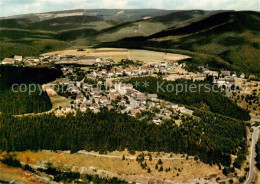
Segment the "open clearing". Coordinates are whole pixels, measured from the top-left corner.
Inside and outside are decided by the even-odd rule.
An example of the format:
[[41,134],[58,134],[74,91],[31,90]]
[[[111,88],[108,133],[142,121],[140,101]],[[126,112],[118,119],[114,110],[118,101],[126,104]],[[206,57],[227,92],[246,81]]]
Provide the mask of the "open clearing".
[[44,55],[59,55],[63,56],[70,55],[76,55],[77,57],[98,58],[108,59],[112,59],[116,62],[118,62],[122,60],[120,59],[125,59],[127,58],[133,60],[137,60],[141,61],[145,63],[152,62],[163,62],[161,61],[176,62],[185,59],[190,58],[189,56],[177,54],[160,52],[144,50],[129,49],[115,48],[109,48],[91,49],[87,48],[83,50],[85,51],[70,50],[66,50],[51,52],[43,54]]
[[[146,169],[142,169],[139,163],[134,159],[128,159],[124,160],[116,158],[110,158],[102,157],[80,153],[71,154],[68,152],[60,152],[42,151],[36,152],[27,151],[23,152],[16,152],[17,158],[23,163],[27,163],[34,167],[42,167],[48,162],[52,163],[54,167],[63,170],[69,170],[82,173],[83,174],[97,174],[103,177],[117,177],[124,180],[140,183],[146,183],[150,182],[157,183],[165,183],[188,182],[190,183],[201,180],[210,182],[210,181],[214,183],[216,176],[224,178],[221,171],[217,166],[210,166],[193,159],[185,160],[187,159],[168,160],[171,154],[163,153],[158,154],[156,153],[152,153],[152,161],[145,157],[145,161],[147,165]],[[109,156],[114,155],[119,156],[128,155],[132,157],[136,156],[141,153],[137,151],[135,155],[131,155],[125,151],[123,152],[116,152],[108,153]],[[155,167],[160,157],[164,158],[162,162],[163,171],[159,172]],[[174,155],[170,158],[180,158],[182,155]],[[151,173],[146,172],[149,167],[151,169]],[[170,168],[170,171],[166,172],[165,168]],[[158,164],[158,168],[162,167]]]
[[1,180],[6,181],[13,181],[13,180],[17,182],[32,184],[41,183],[45,183],[42,180],[35,175],[27,171],[23,171],[23,170],[19,168],[15,168],[9,167],[1,163],[0,164],[0,182]]

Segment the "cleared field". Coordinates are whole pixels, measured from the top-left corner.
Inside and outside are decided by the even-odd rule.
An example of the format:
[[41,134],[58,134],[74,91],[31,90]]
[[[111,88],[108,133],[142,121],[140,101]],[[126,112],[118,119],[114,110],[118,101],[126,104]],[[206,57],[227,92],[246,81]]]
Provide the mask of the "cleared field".
[[47,92],[52,104],[52,108],[51,112],[52,111],[60,107],[65,107],[70,106],[70,99],[60,96],[55,92],[48,92],[48,89],[50,89],[50,87],[54,84],[50,83],[48,84],[46,84],[42,86],[43,90],[47,90]]
[[97,57],[105,59],[112,59],[116,62],[122,61],[120,60],[123,59],[130,58],[128,59],[143,61],[144,63],[153,62],[161,62],[163,61],[174,62],[185,59],[190,58],[189,56],[177,54],[168,53],[151,51],[146,50],[124,49],[110,48],[92,49],[86,48],[88,49],[84,49],[84,51],[71,50],[65,50],[61,51],[51,52],[43,54],[44,55],[59,55],[63,56],[70,55],[75,55],[79,57],[91,57],[95,58]]
[[[134,159],[128,159],[124,160],[116,158],[111,158],[101,157],[79,153],[71,154],[67,152],[57,152],[45,151],[33,152],[27,151],[25,152],[16,152],[18,159],[23,163],[27,163],[33,166],[44,166],[44,163],[50,162],[57,168],[64,170],[69,170],[82,173],[83,174],[97,174],[103,177],[117,177],[124,180],[130,181],[134,181],[138,183],[146,183],[150,182],[157,183],[166,183],[187,182],[191,183],[196,181],[199,179],[215,182],[215,177],[225,178],[217,166],[210,166],[206,164],[189,159],[190,160],[182,159],[173,160],[162,159],[162,165],[158,165],[158,168],[163,167],[163,171],[159,171],[155,169],[158,160],[160,157],[167,158],[171,154],[158,155],[155,153],[152,154],[152,161],[145,157],[145,161],[147,165],[145,169],[142,169],[139,163]],[[123,156],[127,152],[115,152],[108,155],[112,155]],[[178,157],[179,159],[180,155],[173,155],[173,158]],[[147,173],[148,168],[151,168],[151,173]],[[166,168],[170,168],[170,171],[166,172]],[[139,155],[138,151],[133,157]]]
[[100,42],[107,42],[116,41],[127,37],[144,36],[148,36],[159,32],[168,28],[168,26],[162,23],[155,22],[151,23],[146,21],[140,21],[127,26],[128,27],[122,27],[119,29],[114,31],[103,33],[105,34],[98,35],[96,39]]
[[39,183],[37,184],[44,183],[43,180],[38,177],[34,174],[31,173],[27,171],[23,171],[23,170],[19,168],[15,168],[9,167],[1,163],[0,164],[0,182],[1,184],[1,180],[10,182],[13,181],[21,183],[34,184]]

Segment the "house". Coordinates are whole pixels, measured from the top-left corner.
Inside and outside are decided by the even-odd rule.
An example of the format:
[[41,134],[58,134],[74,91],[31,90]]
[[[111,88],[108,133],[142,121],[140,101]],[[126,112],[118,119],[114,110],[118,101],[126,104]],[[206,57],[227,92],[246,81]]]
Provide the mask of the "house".
[[132,116],[136,116],[137,114],[141,114],[141,110],[139,109],[133,109],[129,111],[131,112],[130,113]]
[[100,99],[100,102],[103,103],[109,100],[107,98],[106,96],[102,96]]
[[148,99],[154,101],[158,99],[158,95],[156,94],[148,94],[147,97]]
[[3,59],[2,64],[14,64],[14,60],[11,58],[4,58],[4,61]]
[[221,75],[224,76],[230,76],[231,74],[231,72],[229,71],[221,71]]
[[101,91],[99,87],[94,87],[96,88],[91,88],[90,92],[91,90],[90,94],[92,95],[96,94],[96,96],[98,92],[99,94]]
[[136,92],[135,97],[136,99],[141,101],[142,100],[146,100],[146,95],[143,93],[139,93],[141,92],[137,93]]
[[96,79],[96,75],[92,74],[87,74],[87,78],[94,80]]
[[81,112],[85,112],[87,109],[87,105],[85,104],[80,104],[80,110]]
[[83,89],[86,90],[90,88],[89,84],[85,83],[83,83],[82,86]]
[[102,59],[100,58],[96,58],[95,62],[97,63],[101,63],[102,61]]
[[173,114],[172,113],[172,112],[166,109],[163,111],[163,114],[167,116],[168,117]]
[[139,74],[139,69],[135,67],[133,68],[132,69],[132,74],[137,75]]
[[231,86],[235,85],[235,79],[232,77],[224,77],[226,78],[221,78],[216,80],[217,83],[219,87],[223,87],[223,85],[227,87],[231,87]]
[[167,68],[168,65],[167,62],[161,62],[160,64],[160,68],[161,67]]
[[127,90],[132,89],[133,89],[133,85],[132,84],[128,84],[120,83],[119,84],[115,84],[115,88],[121,95],[125,95],[127,92]]
[[162,121],[160,118],[156,117],[154,117],[152,121],[156,124],[160,124]]
[[89,109],[94,110],[98,108],[98,104],[94,103],[90,104],[90,105]]
[[45,91],[47,92],[48,96],[53,96],[57,95],[57,94],[54,89],[53,89],[50,87],[46,87]]
[[102,69],[101,72],[103,75],[107,73],[107,70],[106,69]]
[[130,75],[132,74],[132,72],[130,68],[127,68],[124,70],[125,74]]
[[179,105],[175,104],[171,106],[173,107],[172,108],[175,110],[177,110],[178,106]]
[[108,73],[109,78],[110,77],[114,76],[114,73],[111,69]]
[[101,93],[99,92],[94,92],[93,95],[94,98],[98,98],[98,99],[102,97]]
[[107,101],[109,100],[105,101],[104,101],[103,105],[104,103],[104,106],[108,106],[111,105],[111,101]]
[[240,78],[244,79],[245,78],[245,74],[243,72],[240,76]]
[[257,77],[255,75],[251,75],[250,74],[249,79],[255,79]]
[[83,94],[79,94],[76,96],[76,100],[75,100],[77,104],[82,103],[85,101],[86,101],[86,100]]
[[109,92],[109,96],[108,94],[110,100],[115,100],[117,96],[116,93],[112,92]]
[[123,70],[121,69],[117,69],[115,74],[118,75],[123,75]]
[[14,62],[18,63],[22,62],[23,58],[24,57],[15,55],[14,58]]
[[218,77],[219,73],[217,71],[213,71],[207,70],[209,71],[204,71],[203,73],[209,76]]
[[33,63],[39,63],[41,61],[37,58],[34,58],[33,61]]
[[63,78],[58,81],[59,83],[60,84],[65,85],[69,85],[70,81],[70,80],[66,78]]

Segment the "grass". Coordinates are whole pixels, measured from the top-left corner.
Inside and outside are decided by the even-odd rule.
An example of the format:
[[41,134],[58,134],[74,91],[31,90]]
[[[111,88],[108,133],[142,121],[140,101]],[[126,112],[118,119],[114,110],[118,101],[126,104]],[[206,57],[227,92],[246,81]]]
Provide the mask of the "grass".
[[[171,167],[171,172],[158,172],[155,168],[156,163],[157,165],[158,160],[153,159],[152,161],[146,160],[147,165],[146,169],[142,169],[139,163],[135,160],[126,160],[110,158],[98,157],[82,154],[77,153],[73,154],[66,153],[62,152],[53,152],[47,151],[33,152],[28,151],[24,152],[16,152],[18,158],[21,162],[33,164],[37,165],[44,162],[48,162],[52,163],[57,168],[64,169],[69,169],[73,166],[79,168],[85,172],[90,173],[98,174],[104,177],[109,176],[120,176],[121,179],[142,183],[148,180],[154,181],[157,179],[161,181],[165,178],[170,180],[179,181],[191,181],[194,179],[205,177],[210,178],[214,175],[218,175],[222,178],[221,170],[218,170],[218,166],[211,166],[192,160],[163,160],[163,164],[164,169]],[[117,155],[122,157],[126,152],[119,152],[115,153],[111,153],[111,155]],[[160,156],[153,152],[153,158],[163,156],[162,152]],[[150,166],[152,172],[148,174],[147,169]],[[164,154],[169,156],[171,154]],[[179,168],[182,171],[178,171]],[[176,174],[179,173],[179,176]]]
[[29,184],[44,183],[42,182],[34,176],[31,175],[33,174],[27,171],[24,171],[20,168],[15,168],[9,167],[1,163],[0,164],[0,180],[9,181],[11,181],[15,180],[16,182],[27,183]]

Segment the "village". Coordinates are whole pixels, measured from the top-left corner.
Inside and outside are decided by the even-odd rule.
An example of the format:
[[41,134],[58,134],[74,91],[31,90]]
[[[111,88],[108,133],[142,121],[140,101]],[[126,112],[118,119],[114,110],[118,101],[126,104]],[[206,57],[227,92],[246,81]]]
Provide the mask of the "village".
[[[0,65],[33,66],[39,65],[42,66],[48,66],[54,68],[60,68],[63,74],[62,77],[53,82],[44,88],[50,97],[55,96],[62,96],[68,98],[71,103],[60,106],[54,110],[56,114],[63,115],[69,113],[76,113],[77,111],[86,112],[88,109],[96,113],[105,107],[109,109],[114,109],[119,112],[124,113],[139,119],[146,118],[154,123],[159,124],[171,118],[176,120],[176,122],[180,121],[179,117],[185,114],[191,116],[193,111],[181,105],[158,99],[157,94],[149,94],[143,93],[137,90],[135,84],[124,83],[125,80],[137,77],[154,77],[161,76],[164,80],[173,81],[180,79],[195,80],[205,80],[207,76],[212,76],[214,84],[221,88],[225,88],[227,93],[236,90],[243,94],[249,95],[255,92],[255,88],[260,86],[258,82],[250,82],[255,76],[251,75],[247,80],[244,74],[237,76],[236,72],[226,71],[213,71],[204,66],[199,66],[196,73],[187,71],[185,62],[171,62],[163,60],[156,62],[150,62],[144,63],[141,61],[135,61],[128,59],[123,59],[119,62],[116,62],[111,59],[80,57],[73,55],[42,55],[39,57],[29,57],[15,56],[12,58],[5,58]],[[260,110],[256,108],[256,113]],[[148,84],[140,84],[143,85],[150,85]]]

